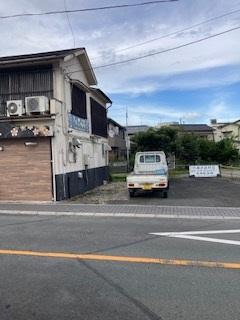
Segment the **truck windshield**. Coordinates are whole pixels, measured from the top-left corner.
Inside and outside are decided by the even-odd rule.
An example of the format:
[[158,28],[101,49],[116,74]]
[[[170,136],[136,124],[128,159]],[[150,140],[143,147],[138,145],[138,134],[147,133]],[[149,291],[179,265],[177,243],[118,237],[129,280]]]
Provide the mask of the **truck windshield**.
[[159,163],[161,160],[159,155],[151,154],[153,155],[149,154],[151,155],[141,155],[139,159],[140,163]]

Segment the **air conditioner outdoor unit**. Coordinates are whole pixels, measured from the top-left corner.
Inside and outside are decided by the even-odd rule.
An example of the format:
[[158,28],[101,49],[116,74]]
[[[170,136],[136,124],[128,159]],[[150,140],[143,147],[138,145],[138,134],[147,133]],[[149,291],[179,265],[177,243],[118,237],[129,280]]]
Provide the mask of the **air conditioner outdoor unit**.
[[22,116],[24,112],[23,105],[23,104],[22,100],[10,100],[12,101],[7,101],[7,115],[8,117],[13,116]]
[[49,112],[49,101],[48,97],[42,96],[33,96],[31,97],[26,97],[25,99],[26,113],[28,114],[41,113],[45,113]]

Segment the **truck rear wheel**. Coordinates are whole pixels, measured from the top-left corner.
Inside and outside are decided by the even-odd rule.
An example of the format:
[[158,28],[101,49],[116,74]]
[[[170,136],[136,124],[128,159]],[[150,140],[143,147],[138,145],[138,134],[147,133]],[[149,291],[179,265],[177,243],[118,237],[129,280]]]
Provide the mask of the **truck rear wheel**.
[[168,191],[163,191],[163,198],[168,198]]
[[135,194],[135,190],[130,189],[129,192],[129,197],[132,198],[133,198]]

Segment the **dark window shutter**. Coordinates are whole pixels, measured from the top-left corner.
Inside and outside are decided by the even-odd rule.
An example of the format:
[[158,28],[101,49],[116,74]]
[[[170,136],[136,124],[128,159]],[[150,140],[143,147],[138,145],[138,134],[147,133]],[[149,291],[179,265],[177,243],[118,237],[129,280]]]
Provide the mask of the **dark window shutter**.
[[92,134],[94,134],[103,137],[107,137],[107,119],[106,108],[101,105],[96,101],[94,99],[90,98],[91,104],[91,116],[92,130]]
[[86,100],[86,93],[75,85],[73,85],[72,88],[72,108],[71,113],[74,115],[84,119],[87,119],[87,115]]

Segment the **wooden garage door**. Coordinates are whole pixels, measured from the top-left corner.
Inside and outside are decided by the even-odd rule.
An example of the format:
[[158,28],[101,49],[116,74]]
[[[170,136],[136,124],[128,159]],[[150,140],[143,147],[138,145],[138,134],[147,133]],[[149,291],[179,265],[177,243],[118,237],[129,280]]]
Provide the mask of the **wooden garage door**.
[[[48,201],[52,200],[52,186],[51,163],[50,138],[34,139],[35,140],[27,139],[12,139],[0,141],[0,147],[4,147],[4,151],[0,151],[0,200],[4,200],[17,201],[21,200],[34,201]],[[26,146],[24,142],[37,142],[36,146]]]

